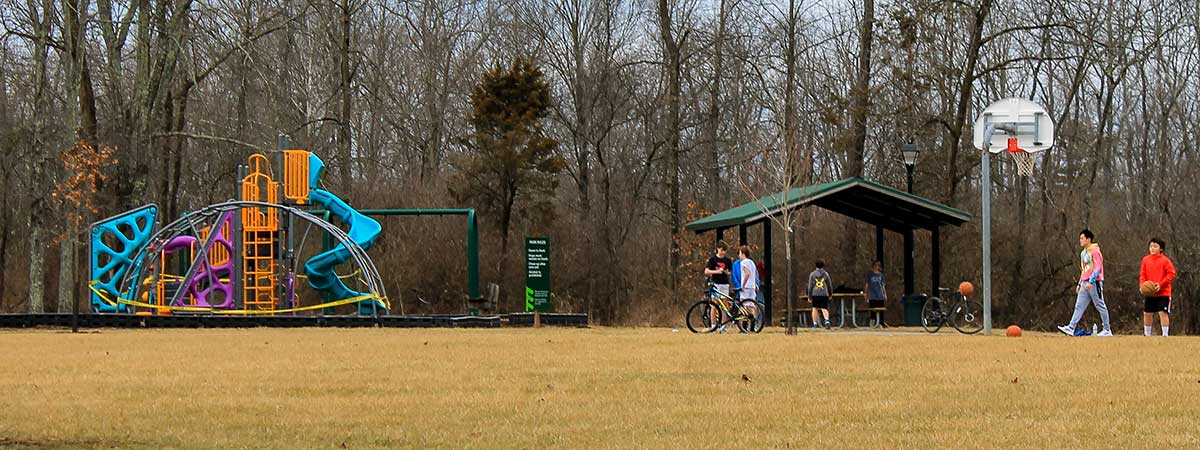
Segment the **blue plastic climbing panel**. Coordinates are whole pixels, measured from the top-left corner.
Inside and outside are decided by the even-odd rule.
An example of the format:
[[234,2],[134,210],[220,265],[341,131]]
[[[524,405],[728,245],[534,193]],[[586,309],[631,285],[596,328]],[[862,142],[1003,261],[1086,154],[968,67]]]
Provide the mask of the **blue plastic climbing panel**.
[[[134,265],[133,257],[145,246],[152,235],[158,210],[156,205],[149,204],[92,224],[90,235],[90,257],[89,261],[90,275],[97,288],[114,298],[119,296],[119,285],[122,279]],[[94,312],[125,312],[127,305],[112,305],[103,301],[96,292],[91,292],[91,304]]]

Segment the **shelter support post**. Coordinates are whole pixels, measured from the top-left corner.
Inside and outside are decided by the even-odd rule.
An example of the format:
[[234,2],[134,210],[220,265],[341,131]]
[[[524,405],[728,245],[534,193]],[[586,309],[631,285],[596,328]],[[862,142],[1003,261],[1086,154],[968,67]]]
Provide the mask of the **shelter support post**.
[[773,284],[772,280],[773,266],[771,262],[772,251],[772,220],[763,220],[763,253],[761,258],[764,274],[762,274],[763,286],[761,286],[765,308],[763,316],[766,323],[771,323],[772,315],[772,290]]
[[904,232],[904,295],[912,295],[915,291],[914,284],[914,230],[910,228]]
[[932,279],[931,292],[936,293],[941,284],[941,263],[940,240],[940,226],[934,226],[931,230],[931,259],[932,263],[931,272]]

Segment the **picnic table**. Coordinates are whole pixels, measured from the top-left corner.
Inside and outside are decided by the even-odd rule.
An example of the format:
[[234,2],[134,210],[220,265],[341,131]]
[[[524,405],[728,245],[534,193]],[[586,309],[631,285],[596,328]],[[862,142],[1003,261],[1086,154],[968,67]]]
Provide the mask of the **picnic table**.
[[[831,320],[837,318],[837,328],[845,328],[847,314],[850,319],[850,327],[858,328],[857,319],[857,300],[862,299],[866,304],[866,297],[864,293],[860,292],[852,293],[835,293],[830,296],[832,301],[838,301],[837,309],[831,308]],[[802,295],[799,299],[809,304],[805,307],[799,307],[794,313],[799,324],[804,324],[811,313],[811,302],[807,295]],[[872,327],[880,327],[884,326],[880,320]],[[872,311],[877,310],[867,307],[863,309],[867,311]]]

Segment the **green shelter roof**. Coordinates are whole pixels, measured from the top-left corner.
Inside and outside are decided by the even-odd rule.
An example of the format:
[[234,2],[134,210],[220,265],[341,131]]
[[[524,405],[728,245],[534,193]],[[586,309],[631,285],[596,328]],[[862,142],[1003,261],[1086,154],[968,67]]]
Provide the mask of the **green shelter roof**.
[[764,196],[756,200],[686,224],[686,228],[697,233],[706,231],[756,223],[781,213],[788,208],[798,208],[813,205],[868,223],[899,232],[917,228],[930,230],[943,225],[960,226],[972,218],[969,213],[877,183],[859,178],[851,178],[837,181],[797,188]]

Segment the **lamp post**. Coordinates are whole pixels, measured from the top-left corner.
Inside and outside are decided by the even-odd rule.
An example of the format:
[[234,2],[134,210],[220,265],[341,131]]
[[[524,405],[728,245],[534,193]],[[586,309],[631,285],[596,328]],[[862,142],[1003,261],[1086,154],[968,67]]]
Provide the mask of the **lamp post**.
[[907,174],[907,192],[911,194],[913,193],[913,175],[915,163],[919,152],[914,142],[909,142],[902,145],[902,154]]
[[[907,296],[915,293],[914,250],[915,238],[913,228],[904,230],[904,294]],[[907,174],[907,191],[910,195],[913,194],[913,176],[915,163],[919,152],[915,143],[910,141],[901,145],[901,150]]]

